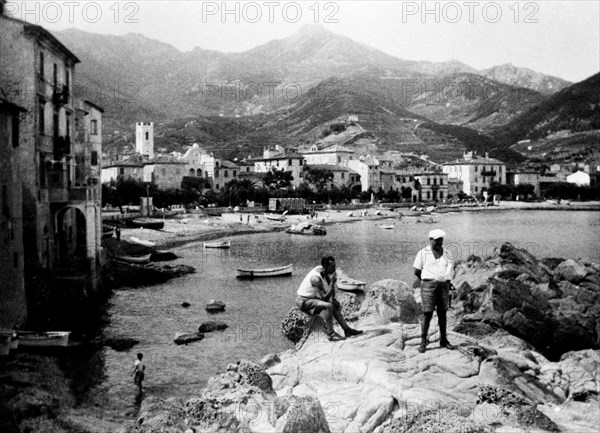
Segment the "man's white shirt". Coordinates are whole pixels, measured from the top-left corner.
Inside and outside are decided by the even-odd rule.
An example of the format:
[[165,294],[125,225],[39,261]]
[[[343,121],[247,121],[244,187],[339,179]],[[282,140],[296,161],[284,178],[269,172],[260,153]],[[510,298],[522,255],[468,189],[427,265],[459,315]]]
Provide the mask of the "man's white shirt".
[[415,268],[421,270],[421,279],[427,279],[441,281],[451,280],[454,276],[454,262],[451,256],[445,248],[443,254],[443,255],[437,259],[436,259],[430,245],[418,251],[413,266]]

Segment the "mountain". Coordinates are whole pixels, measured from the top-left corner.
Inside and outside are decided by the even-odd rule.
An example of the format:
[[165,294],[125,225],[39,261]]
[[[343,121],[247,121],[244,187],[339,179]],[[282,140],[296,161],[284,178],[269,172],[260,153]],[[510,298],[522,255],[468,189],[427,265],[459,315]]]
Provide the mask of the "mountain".
[[572,83],[563,79],[540,73],[527,68],[517,67],[509,63],[478,71],[479,74],[486,77],[502,83],[517,87],[522,87],[536,91],[546,95],[551,95],[571,85]]
[[[288,142],[299,145],[319,139],[330,124],[358,113],[364,129],[347,143],[361,149],[380,148],[384,150],[394,148],[436,154],[441,158],[458,155],[463,150],[478,146],[472,139],[510,121],[517,115],[544,99],[542,93],[509,85],[479,75],[473,68],[456,61],[440,63],[402,60],[314,25],[309,25],[287,38],[272,41],[242,53],[223,53],[199,48],[183,53],[167,44],[132,33],[122,36],[95,35],[75,30],[56,32],[56,36],[81,59],[75,79],[77,93],[105,108],[103,138],[107,152],[118,152],[131,149],[135,121],[155,121],[157,147],[175,151],[196,141],[219,153],[233,155],[237,149],[261,150],[264,144]],[[416,127],[414,122],[424,126],[449,124],[478,130],[471,134],[459,128],[441,132],[440,128]],[[489,150],[496,147],[492,139],[482,146]]]

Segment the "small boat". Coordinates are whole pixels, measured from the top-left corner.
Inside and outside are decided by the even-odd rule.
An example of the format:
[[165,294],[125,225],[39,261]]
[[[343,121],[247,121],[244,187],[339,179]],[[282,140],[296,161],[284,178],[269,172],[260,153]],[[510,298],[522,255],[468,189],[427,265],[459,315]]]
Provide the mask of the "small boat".
[[227,249],[231,247],[231,242],[229,241],[222,241],[220,242],[204,242],[203,244],[204,248],[218,248]]
[[394,227],[394,225],[392,224],[390,225],[378,225],[379,228],[386,229],[393,229]]
[[115,260],[127,263],[138,264],[146,264],[150,262],[151,258],[151,254],[152,253],[141,256],[114,256]]
[[269,214],[265,214],[265,218],[269,220],[277,221],[281,222],[285,221],[285,215]]
[[153,247],[157,244],[156,243],[151,241],[143,240],[137,237],[131,235],[130,240],[132,243],[148,247]]
[[161,261],[168,261],[177,259],[180,256],[178,256],[174,253],[170,251],[164,250],[158,250],[156,251],[151,253],[150,256],[150,261],[154,262]]
[[19,342],[18,332],[14,330],[4,328],[0,328],[0,336],[4,336],[9,337],[10,341],[10,350],[15,350],[18,348]]
[[272,268],[262,269],[237,269],[237,278],[250,278],[248,279],[266,277],[286,276],[290,276],[292,273],[292,264],[290,264],[285,266]]
[[8,335],[0,334],[0,356],[6,356],[9,354],[11,347],[11,337]]
[[138,219],[126,220],[126,226],[134,228],[143,228],[150,229],[159,230],[164,228],[164,221],[160,219],[146,218],[136,218]]
[[61,347],[68,346],[70,333],[69,331],[49,331],[45,332],[23,331],[18,331],[20,346],[29,347]]
[[336,284],[338,289],[346,291],[351,291],[364,290],[365,282],[364,282],[347,277],[343,277],[338,279]]
[[114,227],[110,226],[103,226],[102,229],[102,238],[110,238],[113,236],[115,229]]

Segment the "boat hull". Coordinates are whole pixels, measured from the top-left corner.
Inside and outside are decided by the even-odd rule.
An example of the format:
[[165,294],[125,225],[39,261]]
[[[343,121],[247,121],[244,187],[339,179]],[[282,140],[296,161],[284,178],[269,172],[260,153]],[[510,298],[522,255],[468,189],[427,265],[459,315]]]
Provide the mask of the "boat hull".
[[231,244],[230,241],[225,241],[227,242],[204,242],[203,246],[205,247],[203,248],[220,248],[225,249],[230,248]]
[[282,267],[277,268],[263,269],[237,269],[237,278],[242,279],[247,279],[260,278],[271,277],[288,276],[292,275],[292,264]]
[[131,220],[128,220],[126,223],[127,226],[133,228],[143,228],[150,229],[159,230],[164,228],[164,221],[160,220],[154,220],[135,219]]
[[342,279],[337,279],[336,284],[337,288],[344,291],[364,291],[365,283],[361,281],[348,278],[340,278]]
[[66,331],[59,331],[55,332],[19,332],[19,344],[23,347],[66,347],[69,343],[70,332]]
[[151,260],[151,254],[146,254],[148,255],[140,256],[115,256],[114,259],[123,262],[127,263],[140,264],[146,264],[150,262]]

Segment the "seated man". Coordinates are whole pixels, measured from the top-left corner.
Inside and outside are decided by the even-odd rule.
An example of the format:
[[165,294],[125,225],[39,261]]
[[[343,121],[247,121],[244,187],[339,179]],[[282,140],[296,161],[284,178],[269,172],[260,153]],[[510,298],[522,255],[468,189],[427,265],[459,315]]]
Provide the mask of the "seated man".
[[[312,315],[318,314],[324,321],[329,341],[339,341],[351,336],[362,334],[363,331],[352,329],[346,322],[341,312],[341,306],[334,296],[334,289],[336,281],[336,266],[335,259],[331,256],[322,257],[321,266],[316,267],[308,273],[302,282],[297,292],[298,296],[297,301],[297,305],[302,312]],[[335,332],[333,328],[333,316],[338,322],[344,331],[345,338]],[[325,284],[329,284],[328,290]]]

